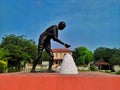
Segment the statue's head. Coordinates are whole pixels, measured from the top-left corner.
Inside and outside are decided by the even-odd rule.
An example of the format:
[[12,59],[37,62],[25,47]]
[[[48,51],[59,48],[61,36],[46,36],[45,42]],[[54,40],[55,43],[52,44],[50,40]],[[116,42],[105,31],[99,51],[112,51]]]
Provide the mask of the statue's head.
[[60,21],[62,22],[59,22],[58,27],[58,29],[63,30],[66,26],[66,25],[64,21]]

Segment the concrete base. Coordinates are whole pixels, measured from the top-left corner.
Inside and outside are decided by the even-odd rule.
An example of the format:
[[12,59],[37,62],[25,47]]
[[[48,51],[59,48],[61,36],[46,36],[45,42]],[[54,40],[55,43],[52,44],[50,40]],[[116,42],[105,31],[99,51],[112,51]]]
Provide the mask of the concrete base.
[[115,75],[109,74],[98,72],[81,72],[77,75],[61,75],[57,73],[32,73],[24,72],[20,72],[18,73],[0,74],[0,90],[119,90],[120,88],[120,77],[119,75]]

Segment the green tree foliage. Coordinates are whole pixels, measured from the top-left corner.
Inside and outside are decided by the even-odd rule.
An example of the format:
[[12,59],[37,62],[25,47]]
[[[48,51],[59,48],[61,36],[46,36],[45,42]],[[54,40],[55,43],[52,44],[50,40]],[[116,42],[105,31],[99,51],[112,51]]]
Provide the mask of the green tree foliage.
[[0,48],[0,60],[7,61],[9,57],[8,56],[8,51],[4,50],[5,49]]
[[50,57],[48,53],[44,50],[42,53],[42,55],[39,61],[40,65],[42,62],[43,61],[49,61]]
[[113,65],[120,65],[120,49],[114,49],[116,48],[112,49],[113,53],[109,61],[110,64]]
[[26,36],[21,35],[23,36],[17,36],[13,34],[3,37],[1,45],[1,49],[2,47],[3,49],[8,51],[9,55],[10,59],[9,57],[8,63],[8,67],[14,67],[19,70],[20,70],[21,63],[22,61],[27,62],[31,61],[30,60],[30,59],[34,59],[36,55],[37,51],[36,53],[37,49],[36,51],[37,48],[34,41],[32,40],[28,40],[24,37]]
[[120,65],[120,56],[113,54],[111,58],[110,59],[109,63],[112,65]]
[[6,71],[7,67],[7,61],[0,60],[0,73],[2,73]]
[[0,73],[2,73],[6,71],[7,67],[7,61],[8,57],[6,56],[8,56],[8,52],[3,50],[4,49],[0,48]]
[[94,52],[94,57],[95,61],[102,60],[108,62],[112,54],[112,49],[104,47],[101,47],[97,48]]
[[92,61],[93,61],[93,53],[86,48],[87,47],[82,46],[81,47],[75,48],[75,50],[73,54],[73,56],[77,65],[83,65],[87,64]]
[[112,48],[114,49],[104,47],[100,47],[98,48],[94,51],[94,55],[95,61],[102,60],[107,62],[111,64],[112,65],[119,64],[120,66],[120,49]]

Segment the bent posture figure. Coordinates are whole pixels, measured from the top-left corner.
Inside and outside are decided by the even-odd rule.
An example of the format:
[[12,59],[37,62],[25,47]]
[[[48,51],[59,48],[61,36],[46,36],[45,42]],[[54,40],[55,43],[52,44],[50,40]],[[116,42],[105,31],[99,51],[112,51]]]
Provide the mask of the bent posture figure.
[[61,21],[63,22],[61,22],[57,25],[53,25],[51,26],[43,32],[40,36],[38,46],[38,54],[34,61],[33,62],[33,66],[31,70],[31,72],[35,72],[35,68],[38,62],[41,57],[43,50],[44,48],[50,56],[49,63],[48,72],[53,72],[52,68],[54,55],[53,54],[51,47],[51,42],[50,42],[52,38],[55,42],[56,41],[63,45],[67,48],[71,47],[70,46],[70,45],[64,43],[60,40],[58,38],[58,30],[63,30],[66,26],[65,22]]

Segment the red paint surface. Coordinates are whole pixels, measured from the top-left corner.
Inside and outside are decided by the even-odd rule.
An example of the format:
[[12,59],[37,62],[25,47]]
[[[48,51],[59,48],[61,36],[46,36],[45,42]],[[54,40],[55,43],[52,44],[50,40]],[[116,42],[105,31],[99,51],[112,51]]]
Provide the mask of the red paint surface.
[[20,73],[2,74],[0,76],[0,90],[120,90],[120,76],[116,75],[107,74],[98,72],[99,73],[91,72],[83,72],[85,73],[81,73],[78,75],[63,75],[57,74],[39,73]]

